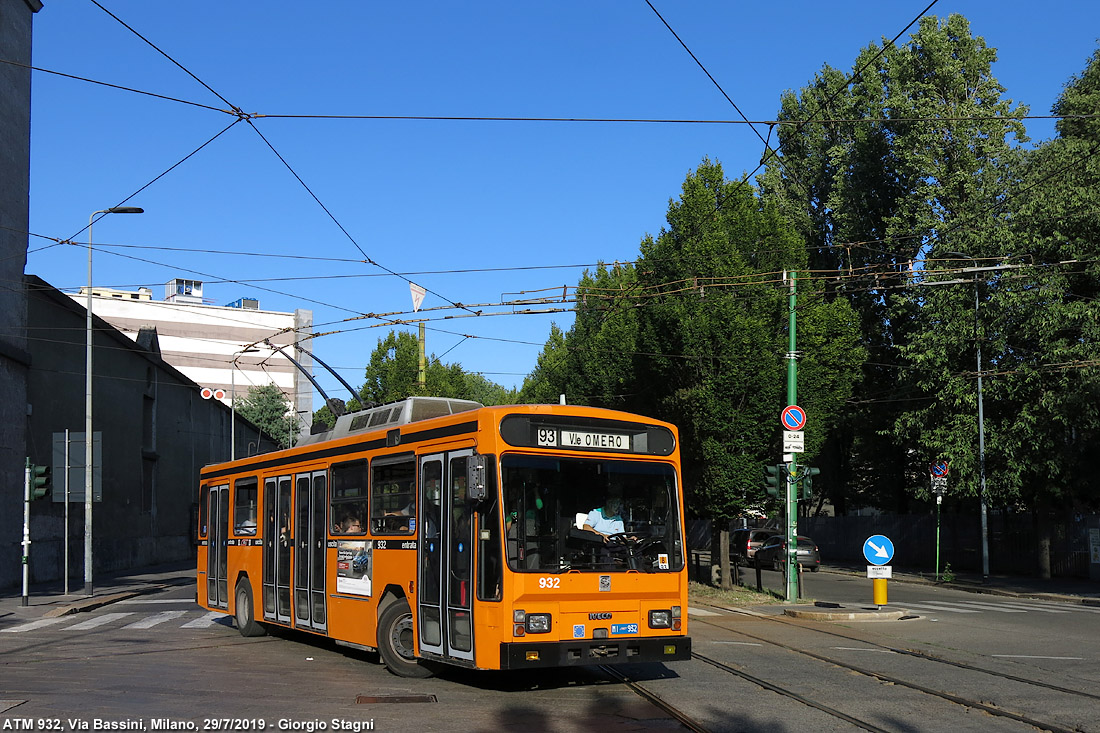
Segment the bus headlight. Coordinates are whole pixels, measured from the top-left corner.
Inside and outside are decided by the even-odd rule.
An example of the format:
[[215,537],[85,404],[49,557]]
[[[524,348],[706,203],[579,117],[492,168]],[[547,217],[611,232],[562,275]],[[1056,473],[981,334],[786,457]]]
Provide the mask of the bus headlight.
[[671,610],[649,610],[649,624],[650,628],[670,628],[671,624]]
[[551,628],[551,614],[526,614],[526,632],[535,634],[542,633],[548,633]]

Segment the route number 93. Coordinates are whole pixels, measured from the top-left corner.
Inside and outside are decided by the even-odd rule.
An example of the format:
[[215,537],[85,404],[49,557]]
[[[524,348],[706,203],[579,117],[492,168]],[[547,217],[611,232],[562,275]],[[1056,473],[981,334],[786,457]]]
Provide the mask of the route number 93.
[[558,446],[558,434],[556,429],[550,428],[539,428],[537,431],[537,445],[542,446]]
[[560,589],[560,578],[556,577],[540,577],[538,581],[539,587],[545,589]]

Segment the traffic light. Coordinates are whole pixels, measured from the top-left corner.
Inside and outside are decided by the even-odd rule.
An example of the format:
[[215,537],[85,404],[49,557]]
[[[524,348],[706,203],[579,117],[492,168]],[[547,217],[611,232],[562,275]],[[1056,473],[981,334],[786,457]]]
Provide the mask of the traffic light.
[[813,467],[806,467],[805,473],[802,480],[801,490],[799,499],[808,501],[812,499],[812,477],[821,473],[821,469]]
[[36,499],[44,497],[49,491],[51,484],[51,470],[49,466],[31,464],[31,495],[32,499]]
[[780,497],[785,489],[785,483],[787,474],[787,470],[785,464],[779,464],[775,465],[767,465],[764,468],[766,474],[764,478],[765,488],[769,495],[775,497]]

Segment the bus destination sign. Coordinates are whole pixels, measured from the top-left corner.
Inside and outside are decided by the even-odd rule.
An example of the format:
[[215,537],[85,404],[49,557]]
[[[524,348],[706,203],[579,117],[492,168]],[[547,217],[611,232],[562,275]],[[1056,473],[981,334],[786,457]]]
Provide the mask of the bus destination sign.
[[558,447],[630,452],[632,448],[630,435],[616,433],[583,431],[549,428],[539,428],[537,432],[537,444],[542,447]]

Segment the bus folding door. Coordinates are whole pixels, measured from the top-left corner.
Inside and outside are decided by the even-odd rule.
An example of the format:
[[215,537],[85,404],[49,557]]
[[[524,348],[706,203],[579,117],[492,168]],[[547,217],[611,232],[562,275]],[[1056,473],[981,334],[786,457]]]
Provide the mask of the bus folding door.
[[265,620],[289,625],[291,616],[291,597],[290,586],[294,547],[292,519],[292,482],[289,476],[264,479],[264,504],[265,510],[263,548],[263,600]]
[[209,524],[207,554],[207,585],[208,605],[213,608],[228,609],[227,548],[229,517],[229,485],[211,486],[208,493],[208,510]]
[[295,625],[323,632],[327,628],[325,590],[326,543],[326,475],[324,470],[307,474],[297,474],[295,484],[296,523],[295,532],[296,562],[294,574]]
[[473,586],[473,536],[474,512],[466,491],[466,462],[472,451],[466,450],[422,456],[420,462],[421,541],[418,545],[419,561],[418,621],[420,650],[456,659],[473,660]]

